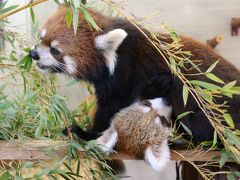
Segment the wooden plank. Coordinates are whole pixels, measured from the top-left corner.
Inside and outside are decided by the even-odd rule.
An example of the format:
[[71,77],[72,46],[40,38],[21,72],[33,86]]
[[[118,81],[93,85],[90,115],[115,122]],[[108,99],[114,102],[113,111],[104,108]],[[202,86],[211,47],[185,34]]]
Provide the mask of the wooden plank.
[[[47,141],[33,140],[35,141],[30,140],[32,141],[28,141],[20,142],[22,141],[8,142],[4,141],[0,142],[0,160],[49,160],[55,158],[56,158],[56,154],[60,157],[64,157],[65,154],[66,156],[67,142],[65,141]],[[220,152],[218,151],[196,151],[181,149],[177,150],[171,150],[171,159],[174,160],[179,160],[183,161],[185,160],[200,161],[207,161],[215,157],[220,156]],[[112,155],[112,159],[120,160],[136,160],[137,158],[133,156],[123,153],[119,152],[121,153],[114,154]]]

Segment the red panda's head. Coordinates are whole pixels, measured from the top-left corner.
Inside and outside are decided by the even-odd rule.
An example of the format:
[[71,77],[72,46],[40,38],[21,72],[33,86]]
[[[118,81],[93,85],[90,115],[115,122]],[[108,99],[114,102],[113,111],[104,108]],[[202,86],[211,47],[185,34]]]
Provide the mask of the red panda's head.
[[116,59],[116,50],[128,34],[122,29],[114,29],[110,31],[104,32],[104,29],[111,23],[111,19],[91,10],[89,12],[98,25],[103,31],[99,33],[95,30],[86,22],[81,14],[79,16],[79,23],[76,35],[75,35],[72,27],[67,27],[66,20],[66,6],[61,6],[57,11],[46,23],[40,32],[41,42],[35,50],[30,51],[30,56],[37,61],[38,69],[42,72],[64,72],[75,77],[86,78],[89,72],[97,72],[101,67],[105,67],[111,74],[114,70]]

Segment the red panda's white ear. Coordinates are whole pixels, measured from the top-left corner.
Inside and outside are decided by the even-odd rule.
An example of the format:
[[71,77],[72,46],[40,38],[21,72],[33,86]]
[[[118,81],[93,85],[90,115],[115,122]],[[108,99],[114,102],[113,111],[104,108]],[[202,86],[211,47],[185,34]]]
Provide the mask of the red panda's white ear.
[[106,60],[106,65],[108,66],[110,74],[113,74],[117,60],[117,56],[116,52],[118,48],[126,37],[127,37],[127,33],[125,30],[121,29],[115,29],[105,34],[97,36],[95,39],[95,47],[103,51],[103,54]]
[[153,145],[149,146],[146,150],[145,152],[145,156],[144,158],[147,163],[151,165],[154,170],[159,171],[163,170],[170,161],[170,151],[167,140],[164,140],[161,144]]
[[106,131],[104,131],[102,135],[96,140],[99,147],[104,153],[108,153],[112,152],[113,148],[117,142],[118,140],[118,134],[116,130],[113,126],[112,124]]

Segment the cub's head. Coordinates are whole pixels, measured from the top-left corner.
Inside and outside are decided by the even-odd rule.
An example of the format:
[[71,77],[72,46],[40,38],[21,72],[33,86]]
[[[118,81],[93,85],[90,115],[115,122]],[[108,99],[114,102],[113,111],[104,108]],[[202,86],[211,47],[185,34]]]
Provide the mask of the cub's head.
[[113,73],[117,57],[116,50],[128,34],[122,29],[116,29],[104,31],[111,22],[111,19],[91,10],[89,12],[98,25],[103,30],[99,32],[95,30],[86,22],[81,14],[79,14],[79,23],[76,35],[73,28],[66,25],[66,6],[61,6],[57,11],[46,23],[40,32],[41,43],[34,49],[29,52],[29,56],[36,60],[38,69],[43,73],[50,72],[63,72],[77,78],[82,79],[80,78],[86,79],[90,78],[97,73]]
[[[154,99],[142,100],[136,103],[135,106],[136,106],[140,109],[145,113],[147,113],[152,109],[154,109],[158,114],[160,118],[161,116],[162,118],[162,119],[167,121],[166,124],[169,124],[171,120],[172,106],[167,103],[165,99],[161,98],[156,98]],[[160,120],[158,117],[158,121],[160,121]]]

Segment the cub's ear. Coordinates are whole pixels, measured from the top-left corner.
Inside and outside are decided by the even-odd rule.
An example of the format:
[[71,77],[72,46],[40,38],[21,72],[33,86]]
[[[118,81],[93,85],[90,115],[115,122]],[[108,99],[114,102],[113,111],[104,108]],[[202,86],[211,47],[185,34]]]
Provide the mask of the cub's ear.
[[116,130],[112,125],[111,127],[110,127],[105,131],[103,133],[100,137],[96,140],[99,147],[104,153],[108,153],[112,152],[113,148],[117,142],[118,138],[118,134]]
[[117,59],[117,55],[116,52],[118,48],[126,37],[127,37],[127,33],[125,30],[121,29],[115,29],[105,34],[97,36],[95,39],[95,46],[102,51],[104,56],[106,60],[106,65],[108,66],[110,74],[113,74],[115,67]]
[[168,145],[167,140],[164,140],[161,144],[153,145],[149,146],[146,150],[145,152],[145,156],[144,158],[147,163],[151,165],[154,170],[158,171],[162,171],[167,165],[170,161],[171,157],[170,156],[170,150]]

